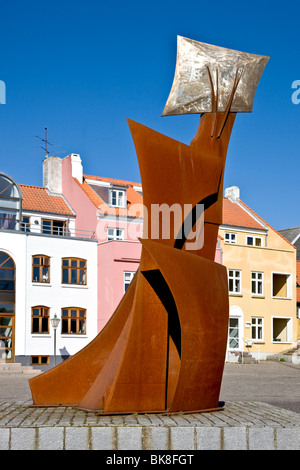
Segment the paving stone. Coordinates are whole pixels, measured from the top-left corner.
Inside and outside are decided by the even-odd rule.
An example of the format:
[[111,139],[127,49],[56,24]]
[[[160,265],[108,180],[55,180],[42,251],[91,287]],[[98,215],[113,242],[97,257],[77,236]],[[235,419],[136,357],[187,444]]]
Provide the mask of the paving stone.
[[170,449],[175,450],[195,450],[195,427],[185,427],[179,426],[181,427],[170,427]]
[[21,428],[11,428],[11,443],[10,450],[36,450],[37,446],[36,433],[36,428],[25,428],[19,427]]
[[126,427],[126,426],[122,427],[118,426],[117,429],[117,450],[142,450],[142,426],[135,427],[131,426]]
[[247,450],[247,442],[246,427],[224,427],[223,432],[223,450]]
[[64,427],[42,427],[38,429],[38,450],[64,450]]
[[249,427],[248,434],[248,450],[275,450],[275,432],[274,428],[270,427],[265,427],[261,428],[255,427]]
[[223,428],[217,427],[196,427],[197,450],[221,450],[221,429]]
[[111,426],[106,426],[104,427],[91,427],[92,437],[92,450],[117,450],[116,433],[116,428]]
[[90,427],[65,427],[65,450],[90,450],[90,435],[89,437]]
[[7,429],[4,428],[0,429],[0,450],[9,450],[10,433],[10,429],[9,428]]
[[143,450],[169,450],[170,448],[169,442],[170,438],[170,432],[168,427],[158,426],[144,426],[143,431]]
[[300,428],[280,428],[276,429],[276,436],[277,450],[300,450]]

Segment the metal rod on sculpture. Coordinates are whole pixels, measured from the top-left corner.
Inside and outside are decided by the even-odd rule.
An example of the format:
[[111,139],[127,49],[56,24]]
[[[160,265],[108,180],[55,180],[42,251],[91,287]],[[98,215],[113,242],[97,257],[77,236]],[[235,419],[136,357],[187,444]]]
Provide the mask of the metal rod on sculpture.
[[218,133],[217,138],[220,138],[222,132],[229,113],[231,108],[231,107],[234,97],[236,90],[242,74],[243,73],[243,69],[239,68],[236,71],[236,73],[232,90],[228,103],[225,110],[224,115],[220,129]]

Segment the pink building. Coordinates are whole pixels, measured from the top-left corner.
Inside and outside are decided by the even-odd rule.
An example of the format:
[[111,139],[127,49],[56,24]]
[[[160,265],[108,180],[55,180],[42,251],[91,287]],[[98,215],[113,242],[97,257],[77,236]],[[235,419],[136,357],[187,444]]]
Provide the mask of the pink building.
[[76,214],[76,231],[92,231],[97,240],[98,286],[98,332],[104,327],[116,308],[139,265],[140,259],[141,245],[137,238],[142,236],[143,221],[142,216],[142,184],[83,174],[83,169],[80,156],[76,154],[72,154],[62,159],[55,157],[50,157],[44,161],[44,185],[54,192],[58,191],[60,187],[54,187],[61,184],[62,193],[72,207]]

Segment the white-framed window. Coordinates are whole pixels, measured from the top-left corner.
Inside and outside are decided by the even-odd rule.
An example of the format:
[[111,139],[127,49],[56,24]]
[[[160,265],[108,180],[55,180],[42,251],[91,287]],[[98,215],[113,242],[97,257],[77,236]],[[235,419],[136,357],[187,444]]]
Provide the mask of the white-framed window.
[[127,191],[123,190],[112,189],[110,192],[110,204],[111,206],[120,207],[125,207],[126,205],[126,192]]
[[255,341],[263,341],[263,318],[261,317],[251,317],[251,339]]
[[241,294],[241,272],[242,271],[238,270],[229,269],[228,273],[229,289],[229,293],[232,294]]
[[277,317],[272,317],[272,342],[274,342],[291,343],[292,341],[293,330],[292,325],[292,318],[290,317],[283,317],[275,316]]
[[236,244],[237,242],[237,237],[236,233],[229,232],[225,232],[225,234],[224,239],[226,243]]
[[292,275],[288,273],[284,273],[272,272],[272,298],[291,299],[292,297]]
[[115,240],[124,240],[124,229],[108,227],[107,230],[107,239],[108,241]]
[[251,272],[251,294],[254,296],[263,296],[263,286],[264,276],[263,272]]
[[125,271],[124,272],[124,293],[125,293],[133,278],[135,274],[135,272]]
[[246,236],[246,243],[248,246],[252,246],[261,247],[263,246],[263,238],[258,236]]

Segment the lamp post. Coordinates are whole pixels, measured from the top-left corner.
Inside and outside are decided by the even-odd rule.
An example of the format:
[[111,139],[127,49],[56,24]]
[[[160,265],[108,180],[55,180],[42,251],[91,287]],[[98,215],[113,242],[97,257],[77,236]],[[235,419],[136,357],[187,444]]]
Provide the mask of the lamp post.
[[49,321],[51,321],[51,324],[54,330],[54,365],[56,365],[56,331],[59,325],[60,321],[60,320],[55,313],[53,318]]

